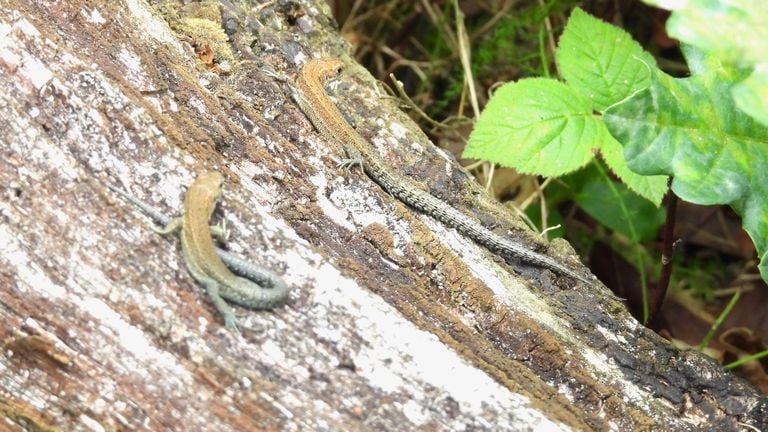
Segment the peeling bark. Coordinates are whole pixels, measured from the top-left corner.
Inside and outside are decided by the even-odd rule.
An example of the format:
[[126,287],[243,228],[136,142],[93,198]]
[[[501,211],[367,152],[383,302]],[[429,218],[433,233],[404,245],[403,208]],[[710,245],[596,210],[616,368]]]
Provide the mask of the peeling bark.
[[[292,76],[306,57],[324,54],[349,58],[323,2],[306,0],[294,2],[218,2],[181,6],[172,2],[0,0],[0,111],[7,124],[0,131],[0,315],[4,349],[0,357],[0,417],[8,430],[189,430],[212,431],[273,430],[739,430],[739,423],[767,430],[768,402],[751,387],[696,352],[681,352],[637,323],[603,286],[570,288],[572,282],[542,269],[502,261],[444,225],[399,203],[359,172],[345,173],[334,167],[342,155],[321,140],[291,100],[288,88],[271,78],[268,69]],[[233,233],[228,249],[277,270],[293,288],[289,305],[270,313],[237,309],[245,331],[240,335],[226,331],[207,298],[183,268],[178,241],[153,233],[146,218],[102,186],[109,181],[171,214],[178,212],[185,188],[199,172],[220,169],[229,177],[217,219],[225,218]],[[359,66],[330,86],[340,105],[387,160],[454,205],[542,252],[548,248],[502,207],[492,203],[456,163],[431,144]],[[550,254],[577,266],[567,247],[550,247]]]

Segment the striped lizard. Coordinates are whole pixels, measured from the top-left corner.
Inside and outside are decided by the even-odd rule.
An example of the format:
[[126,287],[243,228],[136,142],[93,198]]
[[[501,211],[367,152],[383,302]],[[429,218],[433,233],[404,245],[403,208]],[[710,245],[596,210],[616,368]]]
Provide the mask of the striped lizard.
[[221,187],[224,181],[223,175],[215,170],[199,175],[190,186],[185,197],[183,216],[176,218],[169,218],[156,209],[114,186],[106,184],[106,186],[127,201],[136,206],[163,228],[153,228],[157,232],[164,235],[178,233],[181,239],[182,253],[186,267],[195,280],[204,287],[213,305],[222,316],[227,328],[238,331],[237,319],[231,308],[224,300],[232,302],[251,309],[271,309],[282,305],[288,298],[289,289],[282,279],[272,271],[244,260],[215,246],[213,237],[226,238],[226,230],[222,227],[209,225],[209,220],[221,195]]
[[294,94],[294,98],[301,109],[324,139],[339,146],[345,151],[347,158],[340,163],[339,167],[350,168],[358,164],[368,176],[385,190],[405,204],[439,220],[504,258],[514,258],[561,273],[588,284],[593,284],[590,280],[547,256],[535,252],[520,244],[498,235],[465,214],[421,188],[418,183],[407,177],[393,173],[368,142],[344,120],[343,116],[327,95],[324,86],[326,81],[339,75],[343,65],[340,60],[334,58],[310,59],[301,69]]

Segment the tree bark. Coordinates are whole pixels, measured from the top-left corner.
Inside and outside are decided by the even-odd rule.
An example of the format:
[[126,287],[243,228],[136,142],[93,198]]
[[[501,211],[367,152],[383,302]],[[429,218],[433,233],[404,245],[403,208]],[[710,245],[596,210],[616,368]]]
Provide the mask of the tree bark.
[[[322,1],[209,2],[184,5],[175,2],[0,0],[0,111],[7,123],[0,131],[0,318],[4,347],[0,359],[0,426],[9,430],[144,430],[233,431],[256,430],[740,430],[740,423],[768,431],[768,401],[753,388],[697,352],[682,352],[636,322],[603,285],[586,286],[534,266],[505,262],[448,227],[400,203],[357,170],[348,172],[335,168],[342,155],[322,139],[292,101],[288,86],[273,79],[271,71],[293,78],[306,58],[323,55],[342,57],[349,65],[345,74],[329,86],[343,111],[393,168],[420,181],[428,190],[506,235],[572,266],[579,267],[568,244],[541,242],[505,208],[491,201],[450,156],[435,148],[361,67],[354,65]],[[226,247],[251,261],[276,269],[293,289],[288,306],[268,313],[237,308],[243,333],[228,332],[203,292],[185,270],[178,240],[153,233],[149,219],[103,186],[113,183],[170,214],[179,213],[184,191],[197,174],[213,168],[229,178],[216,220],[226,219],[233,234]]]

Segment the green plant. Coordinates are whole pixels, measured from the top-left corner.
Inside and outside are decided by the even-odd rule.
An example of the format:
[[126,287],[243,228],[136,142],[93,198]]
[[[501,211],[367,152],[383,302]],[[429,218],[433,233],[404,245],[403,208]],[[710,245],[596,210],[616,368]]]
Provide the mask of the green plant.
[[768,27],[764,24],[768,18],[768,3],[763,0],[691,0],[683,2],[675,0],[643,0],[645,3],[673,11],[667,23],[667,30],[669,34],[684,43],[698,48],[708,57],[717,59],[728,68],[743,68],[744,78],[732,83],[731,95],[738,108],[764,125],[768,125],[768,35]]
[[[658,69],[652,56],[643,50],[627,33],[575,8],[559,41],[556,57],[564,82],[545,78],[526,78],[500,87],[481,114],[463,156],[486,160],[514,168],[520,172],[546,176],[561,176],[583,167],[598,155],[627,188],[658,206],[667,189],[667,175],[673,176],[672,191],[680,198],[699,204],[730,204],[743,218],[743,225],[763,258],[759,267],[763,278],[768,281],[768,206],[768,128],[759,122],[768,120],[765,96],[768,92],[768,71],[763,63],[768,57],[764,43],[747,38],[748,43],[732,42],[744,35],[694,18],[703,14],[725,13],[716,7],[737,13],[713,0],[691,0],[686,4],[699,6],[672,14],[670,32],[697,46],[684,46],[684,54],[693,76],[675,79]],[[642,240],[640,222],[645,222],[636,211],[638,196],[621,192],[620,185],[598,170],[593,188],[609,192],[582,192],[577,202],[590,215],[635,241]],[[752,20],[768,19],[768,9],[746,0],[730,1],[753,10]],[[605,201],[606,194],[617,203],[618,212],[609,212],[595,200]],[[643,276],[644,318],[648,319],[646,284]],[[708,32],[711,27],[723,31],[714,39]],[[636,261],[642,276],[644,264]],[[760,41],[768,40],[758,31]]]
[[[641,174],[667,174],[675,176],[671,189],[681,198],[698,204],[728,204],[743,217],[743,226],[753,241],[760,256],[759,269],[764,280],[768,280],[768,130],[768,50],[766,43],[768,31],[763,24],[768,17],[768,4],[762,1],[742,0],[723,2],[716,0],[693,0],[671,15],[668,25],[669,33],[687,43],[683,48],[692,76],[677,80],[653,68],[650,86],[607,112],[605,119],[611,133],[622,142],[629,167]],[[647,1],[662,6],[669,2]]]
[[729,302],[726,306],[721,312],[718,316],[715,321],[711,326],[709,330],[698,346],[698,350],[701,352],[710,345],[709,344],[717,331],[723,323],[730,313],[740,298],[741,296],[741,291],[736,291]]
[[745,357],[725,365],[724,367],[729,369],[733,369],[742,365],[748,363],[752,361],[758,360],[764,357],[768,357],[768,349]]
[[[550,59],[546,50],[545,21],[548,17],[566,13],[576,5],[577,0],[545,0],[541,4],[533,3],[526,6],[522,2],[520,8],[511,13],[504,15],[487,35],[481,39],[473,50],[472,70],[475,76],[482,77],[490,76],[494,79],[499,76],[499,71],[503,74],[543,75],[548,76]],[[513,70],[509,70],[510,62],[514,65]],[[531,48],[538,46],[537,51]]]

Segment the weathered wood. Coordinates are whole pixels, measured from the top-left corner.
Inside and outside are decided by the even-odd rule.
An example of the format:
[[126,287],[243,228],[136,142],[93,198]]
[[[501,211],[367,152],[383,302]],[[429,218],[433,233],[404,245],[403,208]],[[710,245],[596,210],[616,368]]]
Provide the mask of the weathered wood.
[[[699,354],[681,352],[638,324],[602,286],[570,288],[572,281],[534,267],[505,263],[447,227],[400,204],[358,171],[346,174],[334,166],[342,156],[319,138],[291,100],[287,89],[264,70],[293,75],[305,57],[346,52],[323,2],[212,2],[181,7],[172,2],[0,0],[0,109],[6,125],[0,131],[0,311],[4,349],[0,358],[0,426],[10,430],[442,430],[609,429],[738,430],[741,423],[768,430],[768,403],[754,389]],[[181,263],[178,241],[153,234],[145,217],[109,192],[101,182],[111,181],[172,214],[179,209],[184,190],[196,174],[208,169],[221,169],[229,176],[221,212],[234,233],[228,247],[249,259],[275,268],[294,289],[288,307],[267,313],[239,309],[243,335],[230,334]],[[451,158],[434,148],[394,103],[378,94],[372,78],[358,67],[333,86],[340,104],[393,167],[416,178],[437,195],[544,253],[547,248],[502,207],[490,202]],[[567,247],[550,247],[550,254],[577,266]]]

